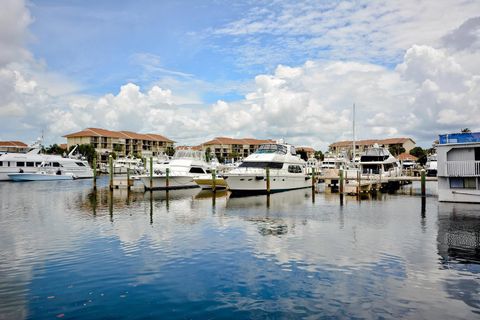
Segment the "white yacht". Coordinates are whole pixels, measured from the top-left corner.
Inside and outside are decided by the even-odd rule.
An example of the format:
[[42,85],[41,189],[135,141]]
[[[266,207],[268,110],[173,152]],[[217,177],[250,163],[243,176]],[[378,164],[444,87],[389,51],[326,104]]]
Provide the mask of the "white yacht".
[[257,151],[246,158],[243,161],[238,167],[225,174],[224,177],[230,190],[234,193],[267,193],[267,172],[266,168],[269,168],[270,186],[270,192],[274,192],[311,187],[311,179],[306,172],[306,162],[296,155],[295,147],[282,142],[274,144],[262,144]]
[[326,152],[328,153],[325,153],[323,163],[322,161],[321,169],[345,169],[349,163],[348,159],[346,155],[342,153],[338,154],[334,154],[330,152]]
[[65,158],[57,155],[52,155],[40,154],[41,146],[39,145],[34,145],[30,151],[26,153],[9,153],[0,155],[0,181],[6,181],[11,180],[8,174],[21,173],[35,173],[44,169],[45,166],[50,166],[56,171],[60,170],[63,173],[67,173],[71,174],[77,178],[93,178],[93,171],[86,160],[72,158],[75,149],[70,152],[69,156]]
[[432,154],[427,157],[427,161],[425,165],[426,172],[427,176],[437,176],[437,154]]
[[[154,167],[152,180],[152,184],[150,187],[150,174],[139,176],[146,189],[177,189],[198,187],[198,186],[193,179],[198,176],[209,173],[211,172],[208,164],[205,160],[205,155],[202,151],[190,150],[178,150],[171,159],[168,164],[162,164]],[[167,184],[167,168],[168,170],[168,187]]]
[[142,159],[125,157],[127,158],[120,158],[113,161],[113,164],[114,174],[126,174],[129,169],[131,174],[140,174],[144,173],[144,168]]
[[376,143],[373,147],[368,149],[361,155],[359,164],[362,176],[381,177],[393,177],[400,176],[402,173],[401,166],[398,160],[390,153],[388,149],[378,146]]

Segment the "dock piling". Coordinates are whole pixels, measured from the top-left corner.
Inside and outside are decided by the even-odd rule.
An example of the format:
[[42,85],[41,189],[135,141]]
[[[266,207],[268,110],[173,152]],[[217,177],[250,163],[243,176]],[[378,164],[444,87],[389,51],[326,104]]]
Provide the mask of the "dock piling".
[[169,189],[169,181],[170,169],[168,168],[166,168],[166,185],[165,185],[167,192]]
[[150,177],[150,182],[149,180],[150,186],[150,190],[154,189],[153,188],[153,157],[150,157],[150,162],[149,166],[150,170],[149,169]]
[[215,192],[216,192],[216,173],[215,169],[212,169],[212,191]]
[[344,175],[343,169],[339,169],[339,192],[342,196],[344,192],[344,178],[343,173]]
[[426,196],[426,173],[425,169],[422,169],[421,172],[421,194],[422,196]]
[[315,169],[316,168],[312,167],[312,192],[315,192]]
[[361,176],[360,171],[357,171],[357,184],[356,193],[358,197],[360,196],[360,192],[361,188],[360,189],[361,180]]
[[113,176],[114,172],[113,165],[113,159],[112,155],[109,155],[109,178],[110,176],[109,182],[109,186],[110,190],[113,190],[114,186],[113,181]]
[[128,164],[127,169],[127,191],[130,191],[130,164]]
[[266,190],[267,194],[270,194],[270,171],[268,165],[266,168]]
[[95,190],[97,189],[96,182],[97,169],[96,166],[97,168],[96,153],[95,156],[93,159],[93,189]]

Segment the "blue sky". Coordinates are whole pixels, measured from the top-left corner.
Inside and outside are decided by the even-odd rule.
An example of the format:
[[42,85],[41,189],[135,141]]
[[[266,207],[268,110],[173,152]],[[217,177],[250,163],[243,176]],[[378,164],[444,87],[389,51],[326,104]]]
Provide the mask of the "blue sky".
[[[234,57],[227,56],[215,49],[222,41],[215,42],[204,38],[204,34],[230,20],[238,18],[239,13],[244,10],[244,5],[231,5],[231,1],[215,1],[210,3],[199,1],[34,1],[30,7],[35,20],[30,28],[35,39],[29,46],[35,55],[46,60],[50,70],[64,74],[80,82],[84,92],[100,94],[117,90],[126,81],[131,81],[148,86],[153,81],[164,76],[174,76],[180,78],[194,78],[210,82],[219,82],[233,80],[244,80],[253,74],[234,67]],[[149,67],[155,67],[155,71],[145,69]]]
[[453,132],[465,127],[480,131],[480,2],[474,0],[337,1],[146,1],[4,0],[0,20],[0,139],[15,139],[31,141],[44,130],[48,142],[62,142],[62,135],[88,127],[161,133],[183,144],[197,144],[217,136],[272,138],[283,138],[296,145],[308,145],[325,150],[331,142],[352,138],[352,104],[357,105],[357,139],[409,136],[427,148],[439,133]]

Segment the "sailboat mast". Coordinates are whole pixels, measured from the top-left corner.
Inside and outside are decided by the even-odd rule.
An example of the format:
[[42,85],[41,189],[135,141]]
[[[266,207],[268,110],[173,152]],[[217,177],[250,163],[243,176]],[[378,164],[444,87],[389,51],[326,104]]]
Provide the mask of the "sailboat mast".
[[353,142],[352,157],[352,161],[355,166],[355,160],[356,148],[355,125],[355,102],[353,105],[353,119],[352,123],[353,127],[352,133],[353,131]]

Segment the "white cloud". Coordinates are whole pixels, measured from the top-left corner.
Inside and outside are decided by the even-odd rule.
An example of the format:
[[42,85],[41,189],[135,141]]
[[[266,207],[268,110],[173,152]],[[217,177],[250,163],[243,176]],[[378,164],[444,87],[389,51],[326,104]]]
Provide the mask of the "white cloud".
[[[395,68],[387,67],[375,63],[336,59],[307,61],[297,66],[280,64],[271,72],[257,75],[244,89],[244,98],[234,101],[221,101],[206,106],[199,98],[200,93],[189,95],[184,92],[181,78],[205,88],[206,84],[192,79],[189,75],[166,78],[145,87],[131,81],[122,86],[117,93],[107,93],[98,97],[75,94],[76,85],[60,76],[49,76],[45,65],[24,58],[23,63],[11,59],[0,68],[0,121],[2,136],[9,138],[28,137],[32,140],[44,128],[51,142],[59,142],[60,136],[90,126],[158,133],[164,134],[183,144],[199,143],[215,136],[226,135],[238,137],[281,138],[298,145],[311,145],[325,149],[332,141],[351,138],[351,106],[355,102],[357,106],[357,138],[372,138],[390,136],[410,136],[426,146],[436,138],[436,134],[468,126],[477,130],[480,122],[480,68],[477,63],[480,53],[472,45],[468,49],[411,44]],[[424,15],[430,16],[431,7],[424,13],[414,13],[412,5],[406,5],[393,14],[378,8],[379,13],[370,18],[372,4],[358,11],[351,4],[329,5],[324,8],[334,16],[328,16],[304,4],[297,13],[292,6],[282,7],[268,16],[260,30],[255,24],[245,33],[257,33],[261,32],[297,34],[336,33],[338,37],[328,39],[339,50],[349,27],[339,27],[335,17],[344,17],[348,14],[371,22],[367,25],[359,25],[351,18],[352,28],[365,28],[371,37],[383,38],[374,30],[392,14],[407,20],[400,23],[394,19],[396,27],[384,26],[394,40],[401,35],[394,30],[410,25],[414,21],[423,28],[434,26],[433,22],[424,22]],[[432,44],[446,42],[443,30],[453,30],[454,34],[468,33],[468,37],[479,36],[472,32],[477,23],[468,23],[466,27],[460,27],[462,21],[452,28],[449,21],[424,42]],[[225,34],[242,34],[240,26],[265,16],[272,7],[256,12],[251,11],[244,20],[230,24],[227,29],[217,31]],[[148,66],[158,67],[161,61],[155,55],[136,56]],[[407,29],[404,34],[411,36],[400,45],[392,45],[393,52],[415,39],[421,43],[423,35],[417,37]],[[455,21],[463,17],[455,6],[451,11]],[[19,20],[29,12],[16,10]],[[383,49],[373,42],[371,52]],[[471,8],[472,3],[464,2],[459,8]],[[325,29],[324,24],[334,26],[339,30]],[[444,6],[431,5],[442,12]],[[301,12],[305,13],[305,19],[299,16]]]
[[0,67],[14,61],[20,61],[31,58],[31,54],[24,47],[26,38],[28,37],[28,27],[32,21],[29,11],[25,8],[25,1],[21,0],[3,0],[1,4],[0,17]]
[[[245,66],[255,65],[270,66],[280,63],[290,63],[302,59],[306,56],[311,59],[343,59],[373,62],[381,61],[385,63],[397,62],[401,59],[404,50],[416,44],[435,46],[439,43],[439,39],[466,21],[480,14],[480,4],[477,0],[457,1],[439,1],[433,0],[411,1],[358,1],[349,3],[336,1],[326,3],[322,1],[275,1],[259,9],[254,7],[241,18],[222,27],[211,31],[213,40],[233,44],[239,42],[244,44],[225,49],[225,45],[220,48],[226,51],[233,51],[237,56],[238,65]],[[476,25],[475,20],[454,34],[471,32]],[[472,39],[472,34],[463,39]]]

